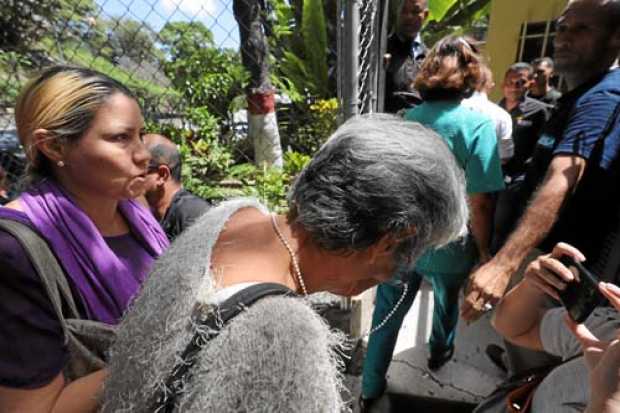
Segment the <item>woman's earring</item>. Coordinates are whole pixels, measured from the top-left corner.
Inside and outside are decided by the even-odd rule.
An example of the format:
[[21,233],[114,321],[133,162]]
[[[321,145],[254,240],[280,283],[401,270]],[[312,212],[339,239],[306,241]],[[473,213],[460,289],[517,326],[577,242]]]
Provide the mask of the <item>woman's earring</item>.
[[61,168],[65,166],[65,163],[61,160],[60,159],[57,163],[57,165],[60,169]]

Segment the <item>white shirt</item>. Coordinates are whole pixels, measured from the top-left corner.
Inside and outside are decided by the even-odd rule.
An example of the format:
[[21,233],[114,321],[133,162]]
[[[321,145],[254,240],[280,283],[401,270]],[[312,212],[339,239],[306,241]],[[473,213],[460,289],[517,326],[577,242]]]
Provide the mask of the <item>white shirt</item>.
[[496,104],[490,101],[485,93],[481,92],[475,92],[471,97],[462,101],[463,105],[488,116],[494,123],[496,131],[496,135],[498,140],[498,148],[500,159],[504,162],[511,158],[514,154],[514,143],[512,137],[512,119],[509,113]]

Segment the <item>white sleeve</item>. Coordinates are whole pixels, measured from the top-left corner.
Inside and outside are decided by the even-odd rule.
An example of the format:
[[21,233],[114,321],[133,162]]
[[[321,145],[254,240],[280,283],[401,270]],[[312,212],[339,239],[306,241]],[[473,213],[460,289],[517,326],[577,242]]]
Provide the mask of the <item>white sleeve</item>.
[[508,160],[513,157],[514,153],[514,144],[512,136],[512,120],[509,114],[505,112],[500,112],[501,116],[497,119],[496,123],[497,127],[498,145],[500,152],[500,157],[502,161]]
[[[562,307],[558,307],[547,311],[543,317],[540,328],[540,337],[544,350],[549,353],[566,359],[574,356],[578,354],[582,351],[580,344],[568,329],[564,322],[564,317],[567,311]],[[609,340],[615,338],[620,328],[620,314],[614,309],[606,307],[597,307],[584,323],[592,333],[601,340]]]

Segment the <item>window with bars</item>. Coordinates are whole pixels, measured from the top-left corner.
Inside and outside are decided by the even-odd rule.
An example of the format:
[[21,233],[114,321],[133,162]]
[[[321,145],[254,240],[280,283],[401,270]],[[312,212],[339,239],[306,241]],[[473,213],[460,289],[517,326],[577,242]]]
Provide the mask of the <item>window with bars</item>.
[[526,22],[522,24],[520,34],[516,57],[515,61],[531,62],[534,59],[547,56],[553,56],[553,42],[555,35],[555,20],[549,20],[538,22]]

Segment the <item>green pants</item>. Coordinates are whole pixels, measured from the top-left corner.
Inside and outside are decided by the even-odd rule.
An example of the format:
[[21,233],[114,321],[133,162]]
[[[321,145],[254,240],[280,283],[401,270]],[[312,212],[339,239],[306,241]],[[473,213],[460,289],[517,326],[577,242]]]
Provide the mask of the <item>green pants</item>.
[[[449,274],[431,273],[423,275],[413,271],[407,282],[409,288],[407,295],[397,310],[383,327],[370,335],[367,352],[363,367],[362,388],[362,393],[365,398],[372,398],[380,396],[385,391],[386,381],[386,374],[391,361],[398,334],[404,318],[411,306],[419,289],[423,277],[432,283],[434,295],[434,302],[432,331],[429,344],[432,349],[447,349],[453,345],[458,316],[458,295],[461,287],[469,274]],[[403,288],[387,284],[380,284],[377,289],[375,305],[372,321],[373,328],[383,321],[387,315],[393,308],[403,292]]]

